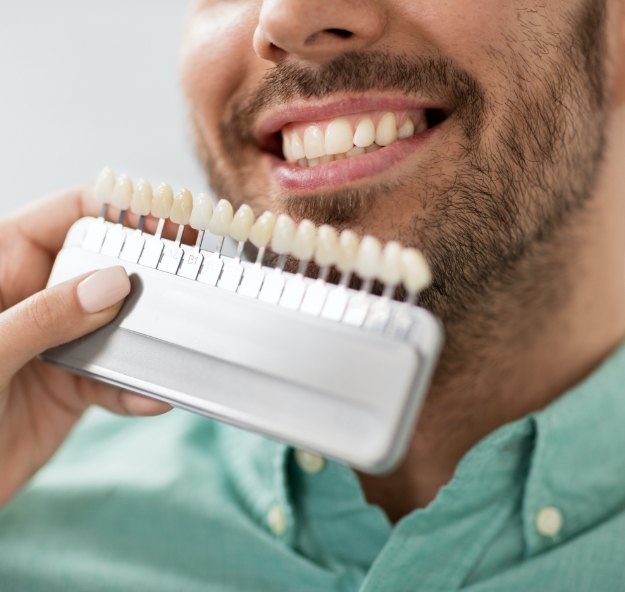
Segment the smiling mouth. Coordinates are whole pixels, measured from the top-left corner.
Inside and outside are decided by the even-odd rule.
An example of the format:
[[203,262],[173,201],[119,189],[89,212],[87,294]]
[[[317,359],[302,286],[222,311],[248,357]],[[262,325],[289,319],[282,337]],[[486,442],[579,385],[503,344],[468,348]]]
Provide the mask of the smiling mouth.
[[385,173],[397,164],[418,153],[423,153],[423,148],[433,136],[434,132],[452,116],[453,110],[445,106],[431,106],[405,97],[361,96],[338,98],[326,103],[303,102],[270,113],[260,121],[255,131],[257,142],[268,163],[271,178],[282,189],[299,193],[312,191],[327,187],[337,187],[362,181]]

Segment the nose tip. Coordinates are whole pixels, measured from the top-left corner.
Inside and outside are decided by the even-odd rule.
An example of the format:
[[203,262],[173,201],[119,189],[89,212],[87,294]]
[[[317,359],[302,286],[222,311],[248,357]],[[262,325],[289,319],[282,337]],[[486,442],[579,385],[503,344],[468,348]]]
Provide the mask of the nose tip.
[[374,44],[380,39],[384,30],[384,16],[379,7],[379,3],[359,1],[357,7],[353,1],[329,0],[270,0],[263,3],[254,37],[254,49],[261,58],[275,62],[279,62],[289,55],[305,61],[323,61],[335,55],[348,51],[361,50]]

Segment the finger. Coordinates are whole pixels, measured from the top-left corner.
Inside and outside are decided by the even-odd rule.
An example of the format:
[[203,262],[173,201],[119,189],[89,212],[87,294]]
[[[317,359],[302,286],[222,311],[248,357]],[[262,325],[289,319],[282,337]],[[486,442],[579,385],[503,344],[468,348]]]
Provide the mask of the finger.
[[6,380],[35,356],[50,348],[73,340],[89,333],[111,321],[119,311],[122,300],[129,294],[131,287],[125,268],[117,266],[97,271],[52,287],[39,292],[0,314],[0,379]]
[[131,392],[122,390],[118,397],[120,405],[129,415],[140,416],[151,416],[160,415],[172,409],[167,403]]
[[95,216],[98,210],[98,206],[92,196],[92,190],[88,187],[81,187],[57,193],[50,196],[32,202],[12,215],[9,220],[23,236],[39,248],[52,255],[56,254],[61,248],[67,232],[73,223],[84,216]]
[[169,404],[129,391],[85,377],[80,377],[77,386],[77,390],[86,405],[97,405],[119,415],[138,416],[153,416],[162,414],[173,409]]

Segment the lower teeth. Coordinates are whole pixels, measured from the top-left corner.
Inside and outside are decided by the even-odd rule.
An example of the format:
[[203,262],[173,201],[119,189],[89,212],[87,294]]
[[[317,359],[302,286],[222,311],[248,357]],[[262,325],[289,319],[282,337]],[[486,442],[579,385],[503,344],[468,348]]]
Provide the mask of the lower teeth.
[[329,163],[337,160],[341,160],[374,152],[382,148],[376,144],[372,144],[366,148],[361,148],[355,147],[348,151],[349,152],[333,155],[325,155],[321,157],[312,159],[303,158],[296,161],[297,166],[306,168]]

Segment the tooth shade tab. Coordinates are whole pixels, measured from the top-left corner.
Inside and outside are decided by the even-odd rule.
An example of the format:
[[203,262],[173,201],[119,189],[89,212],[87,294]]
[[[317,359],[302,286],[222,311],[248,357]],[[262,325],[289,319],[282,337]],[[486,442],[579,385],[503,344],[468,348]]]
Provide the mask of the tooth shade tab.
[[365,236],[361,241],[357,257],[355,270],[360,277],[364,280],[372,280],[378,277],[381,264],[382,249],[380,241],[374,237],[370,236]]
[[296,227],[295,223],[291,217],[285,214],[281,214],[277,218],[274,230],[271,244],[271,248],[276,254],[281,255],[289,254],[292,250],[296,231]]
[[189,223],[193,208],[193,197],[191,192],[187,189],[182,189],[175,195],[170,215],[170,217],[173,223],[181,225],[186,225]]
[[344,153],[350,150],[353,146],[353,140],[354,134],[351,124],[345,119],[340,118],[332,121],[328,124],[325,133],[325,155],[334,155]]
[[220,236],[224,236],[228,235],[234,214],[232,205],[227,199],[220,199],[215,208],[209,226],[210,233]]
[[276,222],[275,215],[268,211],[262,214],[255,222],[250,231],[249,239],[252,244],[259,249],[267,247],[271,240]]
[[193,197],[193,207],[189,222],[190,226],[197,231],[206,231],[209,227],[213,212],[213,207],[211,198],[205,193],[199,193]]
[[165,219],[169,217],[173,203],[173,190],[169,184],[162,182],[157,188],[152,201],[151,210],[151,214],[155,217],[161,219]]
[[113,189],[110,204],[122,210],[127,210],[130,206],[134,188],[131,180],[127,175],[123,174],[118,177]]
[[238,209],[232,220],[229,233],[234,240],[241,242],[248,240],[250,232],[255,220],[255,216],[251,207],[246,204],[242,204]]
[[412,248],[407,248],[402,250],[401,257],[401,263],[402,281],[409,294],[416,294],[431,284],[432,278],[430,267],[422,253],[416,249]]
[[358,235],[354,232],[350,230],[343,230],[339,237],[339,241],[336,264],[337,269],[342,273],[350,273],[354,271],[360,243]]
[[105,167],[98,176],[95,183],[94,192],[94,197],[96,201],[102,204],[110,204],[112,195],[116,182],[115,174],[110,167]]
[[315,262],[321,267],[326,267],[335,263],[337,257],[338,247],[338,233],[334,227],[327,225],[322,225],[317,230],[317,238],[314,256]]
[[382,260],[380,268],[379,278],[386,286],[393,287],[397,286],[402,281],[402,270],[401,261],[402,247],[397,241],[389,241],[384,247],[382,255]]
[[153,196],[153,192],[151,184],[146,179],[139,179],[135,185],[130,205],[130,208],[132,212],[140,216],[146,216],[150,213]]
[[315,225],[310,220],[304,219],[299,224],[296,231],[293,246],[293,256],[302,261],[307,261],[311,260],[314,254],[317,236],[317,230]]

